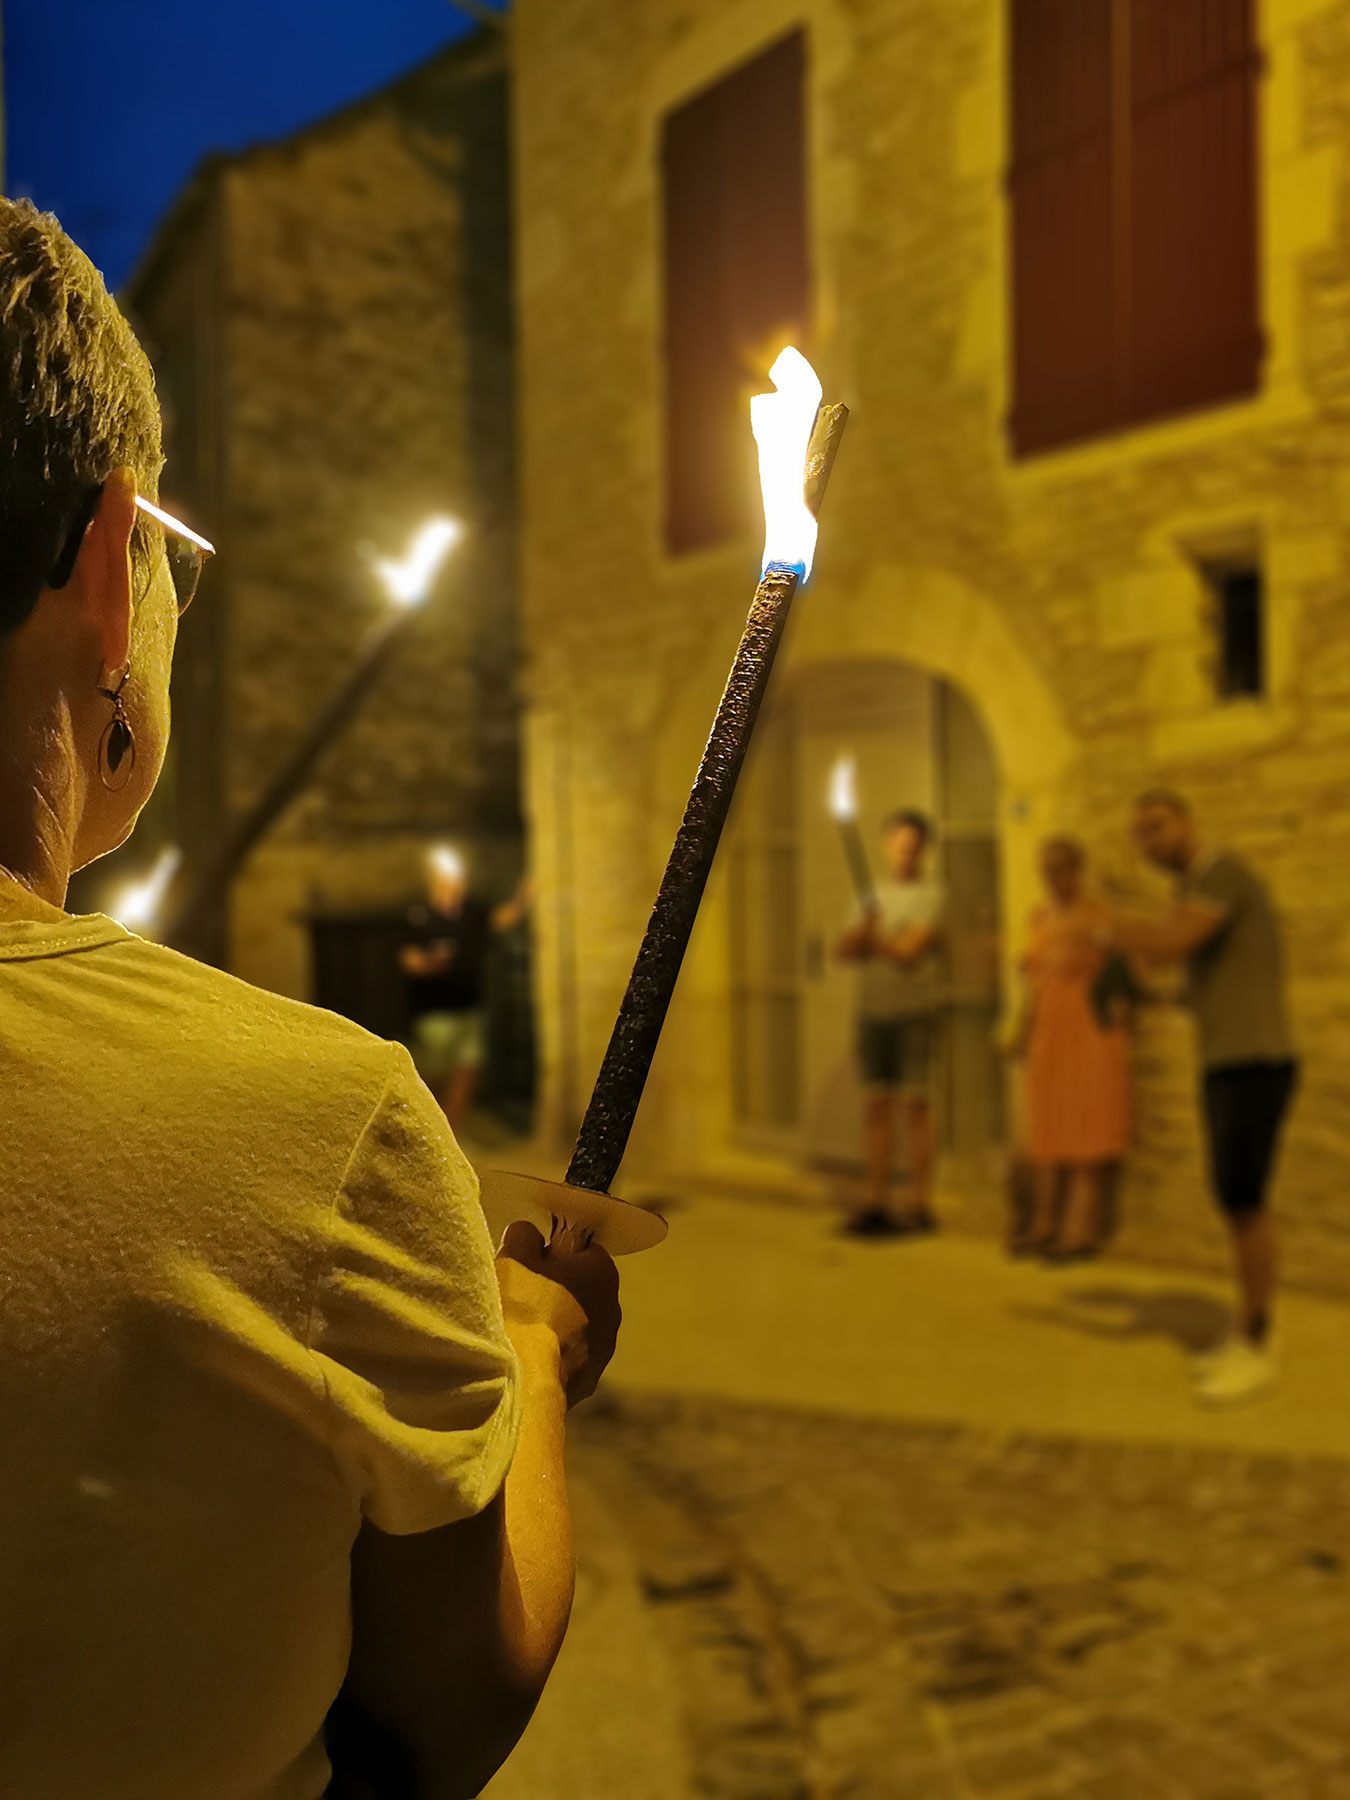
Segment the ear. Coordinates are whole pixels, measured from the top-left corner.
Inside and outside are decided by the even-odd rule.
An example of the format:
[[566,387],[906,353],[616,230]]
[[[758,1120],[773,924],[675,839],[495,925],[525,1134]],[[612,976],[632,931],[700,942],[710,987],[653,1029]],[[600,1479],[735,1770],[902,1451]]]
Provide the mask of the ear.
[[108,477],[96,512],[82,541],[71,584],[85,605],[98,640],[103,666],[110,672],[123,668],[128,658],[132,619],[130,540],[136,517],[136,481],[133,471],[123,466]]

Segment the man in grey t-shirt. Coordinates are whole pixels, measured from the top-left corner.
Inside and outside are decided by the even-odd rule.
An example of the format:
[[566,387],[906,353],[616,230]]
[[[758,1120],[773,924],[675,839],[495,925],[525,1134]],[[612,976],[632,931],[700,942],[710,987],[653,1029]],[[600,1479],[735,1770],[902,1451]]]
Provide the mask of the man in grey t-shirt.
[[1255,1397],[1275,1379],[1269,1340],[1276,1262],[1275,1233],[1265,1202],[1280,1133],[1297,1081],[1297,1062],[1287,1015],[1281,931],[1270,897],[1259,877],[1234,854],[1205,845],[1186,801],[1168,790],[1142,794],[1135,807],[1134,834],[1147,858],[1176,877],[1176,902],[1159,920],[1117,919],[1109,931],[1113,943],[1126,951],[1184,961],[1203,1071],[1203,1107],[1213,1187],[1233,1238],[1241,1299],[1238,1334],[1230,1343],[1197,1361],[1196,1397],[1207,1404],[1231,1404]]
[[[872,904],[860,911],[837,946],[840,959],[859,964],[858,1060],[867,1091],[864,1122],[868,1189],[864,1206],[845,1226],[852,1234],[869,1237],[924,1234],[936,1228],[931,1203],[934,1146],[932,1088],[936,1041],[938,953],[945,900],[943,886],[924,872],[932,828],[924,814],[907,808],[888,817],[882,828],[883,877],[876,882]],[[904,1116],[909,1167],[909,1201],[900,1215],[892,1214],[888,1204],[897,1103]]]

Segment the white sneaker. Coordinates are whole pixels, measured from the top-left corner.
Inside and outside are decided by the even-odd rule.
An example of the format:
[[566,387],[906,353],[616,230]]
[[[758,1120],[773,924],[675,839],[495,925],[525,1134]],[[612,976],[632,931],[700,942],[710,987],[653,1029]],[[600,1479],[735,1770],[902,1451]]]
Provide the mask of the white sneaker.
[[1194,1396],[1198,1404],[1215,1407],[1243,1404],[1267,1392],[1276,1382],[1277,1364],[1270,1351],[1242,1339],[1236,1339],[1197,1362],[1194,1384]]
[[1198,1382],[1206,1377],[1212,1369],[1227,1358],[1235,1345],[1246,1341],[1230,1334],[1214,1341],[1204,1348],[1190,1352],[1187,1360],[1192,1381]]

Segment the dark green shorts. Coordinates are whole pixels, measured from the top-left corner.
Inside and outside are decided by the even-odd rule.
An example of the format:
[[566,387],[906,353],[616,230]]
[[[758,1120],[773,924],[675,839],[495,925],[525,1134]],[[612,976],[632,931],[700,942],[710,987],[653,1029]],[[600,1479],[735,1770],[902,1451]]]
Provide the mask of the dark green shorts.
[[918,1097],[927,1097],[932,1089],[936,1046],[935,1022],[930,1014],[918,1014],[894,1019],[863,1018],[859,1021],[857,1039],[858,1062],[864,1083],[873,1090],[895,1090]]

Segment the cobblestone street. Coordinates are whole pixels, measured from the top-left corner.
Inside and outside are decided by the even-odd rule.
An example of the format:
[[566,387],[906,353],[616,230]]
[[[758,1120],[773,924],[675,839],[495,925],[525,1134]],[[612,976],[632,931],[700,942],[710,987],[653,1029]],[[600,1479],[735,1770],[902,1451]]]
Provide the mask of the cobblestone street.
[[[1243,1800],[1342,1800],[1350,1791],[1350,1736],[1343,1675],[1350,1658],[1350,1467],[1228,1452],[1000,1436],[954,1427],[859,1422],[719,1402],[615,1399],[577,1418],[574,1466],[628,1543],[644,1610],[674,1676],[673,1702],[687,1754],[687,1792],[720,1800]],[[624,1800],[667,1790],[633,1785]]]
[[1350,1325],[1345,1308],[1291,1294],[1284,1305],[1285,1379],[1267,1402],[1235,1413],[1201,1413],[1187,1398],[1182,1350],[1226,1318],[1225,1286],[1115,1262],[1066,1282],[955,1236],[907,1253],[868,1254],[834,1242],[820,1219],[720,1201],[685,1212],[661,1252],[625,1264],[625,1337],[612,1384],[574,1417],[570,1435],[581,1575],[573,1630],[536,1722],[488,1796],[497,1800],[1350,1800],[1350,1726],[1342,1688],[1350,1650],[1350,1444],[1343,1380]]

